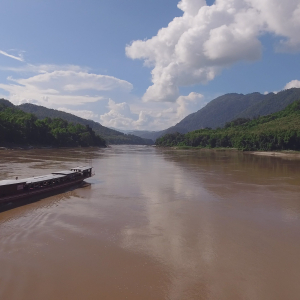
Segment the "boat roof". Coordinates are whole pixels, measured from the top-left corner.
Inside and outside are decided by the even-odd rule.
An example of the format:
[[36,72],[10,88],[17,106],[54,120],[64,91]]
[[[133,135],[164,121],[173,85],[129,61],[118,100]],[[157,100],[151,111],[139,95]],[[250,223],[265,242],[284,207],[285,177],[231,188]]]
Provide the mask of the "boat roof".
[[39,176],[28,178],[23,179],[19,180],[4,180],[0,181],[0,186],[14,185],[17,184],[27,184],[41,182],[49,180],[61,178],[65,177],[65,175],[55,175],[51,174],[49,175]]
[[65,175],[57,175],[52,174],[48,175],[40,176],[29,178],[27,178],[25,179],[27,184],[41,182],[50,180],[57,179],[65,177]]
[[19,180],[15,180],[11,179],[13,180],[1,180],[0,182],[0,186],[2,186],[11,185],[24,183],[24,184],[26,183],[26,179]]
[[74,174],[74,170],[85,171],[90,169],[93,167],[87,166],[77,166],[79,167],[75,167],[70,170],[65,170],[53,172],[51,174],[47,175],[32,177],[23,179],[13,180],[15,179],[7,180],[0,180],[0,186],[12,185],[19,184],[28,184],[32,183],[41,182],[53,179],[63,178],[67,175]]
[[68,170],[64,170],[60,171],[52,172],[52,174],[56,174],[67,175],[74,174],[74,171]]
[[74,170],[85,171],[91,169],[93,168],[89,166],[77,166],[79,167],[75,167],[70,170]]

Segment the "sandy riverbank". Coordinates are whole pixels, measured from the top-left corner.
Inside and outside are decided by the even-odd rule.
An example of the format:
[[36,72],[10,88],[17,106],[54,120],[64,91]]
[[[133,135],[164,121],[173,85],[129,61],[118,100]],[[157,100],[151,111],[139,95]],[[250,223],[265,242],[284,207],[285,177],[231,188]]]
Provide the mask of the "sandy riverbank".
[[300,159],[300,151],[287,150],[279,151],[244,151],[244,152],[235,148],[214,148],[208,149],[208,148],[188,147],[157,147],[159,148],[177,150],[185,150],[194,151],[192,150],[201,151],[239,151],[244,153],[245,154],[256,155],[260,156],[277,157],[285,159]]
[[249,154],[262,156],[277,157],[283,158],[286,159],[300,159],[300,152],[296,151],[248,151],[243,153]]

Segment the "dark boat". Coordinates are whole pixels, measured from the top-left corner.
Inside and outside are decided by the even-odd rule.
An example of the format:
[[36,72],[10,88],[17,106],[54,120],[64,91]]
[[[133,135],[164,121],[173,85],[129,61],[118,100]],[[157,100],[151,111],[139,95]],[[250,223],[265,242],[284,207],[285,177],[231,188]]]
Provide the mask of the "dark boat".
[[4,180],[0,181],[0,204],[11,202],[17,200],[26,199],[30,199],[30,197],[38,195],[81,183],[85,179],[93,176],[92,167],[88,166],[79,166],[81,167],[76,167],[69,170],[58,171],[47,175],[28,178],[23,179],[9,180]]

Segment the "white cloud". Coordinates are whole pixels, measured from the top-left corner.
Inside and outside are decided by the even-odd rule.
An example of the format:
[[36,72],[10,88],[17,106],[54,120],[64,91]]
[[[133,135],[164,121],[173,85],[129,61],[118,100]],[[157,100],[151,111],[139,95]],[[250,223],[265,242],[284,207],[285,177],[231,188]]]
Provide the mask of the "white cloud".
[[204,0],[182,0],[177,4],[178,8],[185,12],[186,12],[190,15],[194,16],[197,15],[197,14],[199,10],[202,6],[206,6],[206,1]]
[[192,106],[195,104],[198,104],[198,109],[202,108],[207,102],[204,100],[204,96],[202,94],[198,94],[198,93],[193,92],[186,96],[179,96],[176,102],[178,105],[176,113],[177,118],[178,116],[179,121],[185,117],[193,111],[191,107]]
[[24,60],[22,53],[21,52],[18,56],[12,55],[4,51],[0,50],[0,54],[1,54],[10,58],[23,62]]
[[284,89],[299,88],[300,88],[300,81],[298,80],[292,80],[292,81],[288,83],[285,85]]
[[141,106],[138,104],[133,104],[131,108],[128,103],[117,103],[110,99],[108,103],[108,112],[100,116],[100,123],[105,126],[122,129],[149,130],[162,130],[174,125],[189,114],[201,108],[206,104],[203,95],[193,92],[186,96],[180,96],[175,103],[145,103]]
[[[103,95],[107,93],[119,91],[123,93],[129,93],[132,88],[132,84],[128,82],[111,76],[94,74],[89,73],[82,71],[75,71],[73,66],[71,70],[63,70],[47,71],[47,68],[44,68],[44,72],[27,78],[14,79],[8,76],[8,80],[12,82],[11,84],[0,84],[0,88],[9,93],[9,99],[16,104],[35,101],[40,104],[48,106],[63,105],[80,105],[85,103],[94,102],[105,98]],[[48,66],[48,70],[52,68]]]
[[91,70],[88,68],[75,65],[67,65],[43,64],[39,64],[35,65],[27,63],[18,67],[2,66],[0,66],[0,70],[3,71],[10,71],[18,73],[35,73],[35,74],[51,72],[56,71],[67,71],[84,72],[88,72]]
[[85,72],[65,71],[55,71],[51,72],[47,72],[25,79],[9,79],[21,85],[26,86],[34,86],[38,88],[43,90],[47,89],[71,92],[81,90],[90,90],[105,91],[114,89],[119,88],[129,91],[132,89],[132,85],[129,82],[115,78],[115,77],[103,75],[91,74]]
[[164,101],[175,102],[179,96],[179,87],[192,85],[200,83],[204,84],[213,79],[225,68],[239,61],[254,61],[261,57],[262,48],[259,37],[267,32],[282,38],[279,46],[280,50],[291,50],[295,51],[300,49],[300,37],[298,33],[300,28],[300,5],[299,0],[288,0],[283,4],[281,0],[217,0],[213,6],[207,6],[204,0],[181,0],[177,6],[183,11],[183,16],[175,18],[169,23],[168,27],[160,29],[156,36],[144,41],[140,40],[134,42],[126,47],[126,55],[133,59],[143,59],[146,66],[153,66],[152,75],[153,85],[149,87],[143,97],[143,101]]
[[279,46],[279,50],[286,51],[299,51],[300,43],[300,37],[299,33],[300,25],[300,5],[299,0],[286,0],[283,5],[283,2],[279,0],[247,0],[253,8],[257,10],[263,26],[263,30],[266,32],[269,32],[283,38]]
[[108,106],[109,112],[106,113],[100,116],[101,123],[105,126],[123,129],[124,128],[132,128],[133,125],[137,118],[137,115],[133,114],[131,111],[130,106],[126,103],[125,102],[121,103],[117,103],[111,99],[109,99],[108,104]]

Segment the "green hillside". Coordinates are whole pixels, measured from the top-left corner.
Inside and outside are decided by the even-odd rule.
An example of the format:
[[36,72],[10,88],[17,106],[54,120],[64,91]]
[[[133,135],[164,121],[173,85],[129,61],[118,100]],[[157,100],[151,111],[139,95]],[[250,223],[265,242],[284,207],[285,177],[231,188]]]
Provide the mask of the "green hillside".
[[174,132],[185,133],[207,127],[212,128],[223,127],[228,122],[238,118],[252,118],[256,116],[262,116],[277,112],[283,109],[288,105],[299,99],[300,99],[300,89],[294,88],[293,89],[285,90],[276,94],[272,93],[265,95],[258,93],[254,93],[245,95],[232,93],[221,96],[211,101],[204,107],[198,111],[189,115],[175,125],[163,131],[135,133],[136,135],[153,139],[153,140],[168,133],[176,133]]
[[221,147],[236,148],[242,150],[251,151],[260,150],[264,151],[277,150],[300,150],[300,101],[296,101],[279,112],[250,120],[240,118],[226,124],[224,128],[215,129],[204,129],[198,130],[184,134],[176,133],[172,134],[168,134],[156,140],[156,145],[161,146],[180,146],[203,147],[212,148]]
[[71,123],[59,118],[46,118],[43,120],[39,120],[35,115],[23,112],[23,111],[14,107],[1,98],[0,103],[0,147],[15,146],[30,146],[28,145],[40,146],[76,147],[77,146],[86,147],[91,146],[106,147],[106,143],[104,139],[97,135],[95,133],[90,127]]
[[34,114],[40,119],[44,119],[48,117],[51,118],[60,118],[69,122],[76,124],[87,125],[94,130],[97,134],[101,136],[110,144],[128,144],[145,145],[149,145],[153,144],[153,141],[149,139],[145,139],[131,134],[125,134],[115,130],[107,128],[108,127],[103,126],[99,123],[89,120],[84,119],[69,113],[32,104],[27,103],[21,105],[17,107],[25,112]]

